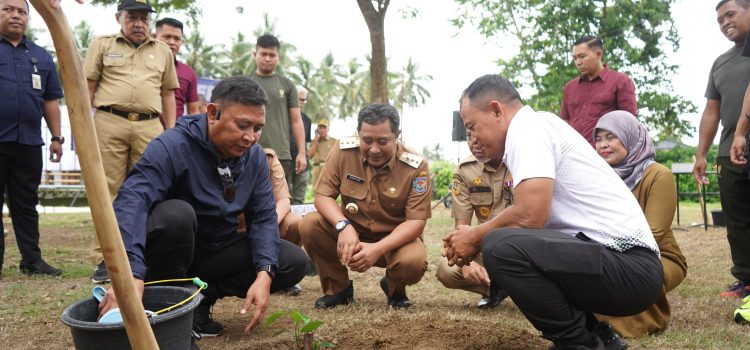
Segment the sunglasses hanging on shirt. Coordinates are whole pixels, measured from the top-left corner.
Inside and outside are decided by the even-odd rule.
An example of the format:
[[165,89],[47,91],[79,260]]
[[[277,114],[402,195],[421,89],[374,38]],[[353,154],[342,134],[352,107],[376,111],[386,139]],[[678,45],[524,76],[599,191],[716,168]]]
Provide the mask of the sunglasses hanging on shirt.
[[226,202],[230,202],[234,200],[235,194],[235,188],[233,180],[232,174],[229,168],[226,164],[223,163],[218,166],[217,170],[222,183],[223,193],[223,197]]

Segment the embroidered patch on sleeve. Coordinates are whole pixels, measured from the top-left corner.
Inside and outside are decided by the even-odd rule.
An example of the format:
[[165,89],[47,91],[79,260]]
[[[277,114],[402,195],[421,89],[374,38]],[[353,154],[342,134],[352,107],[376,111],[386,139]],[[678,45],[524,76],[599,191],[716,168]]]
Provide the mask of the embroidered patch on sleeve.
[[426,177],[417,177],[413,179],[413,184],[414,192],[417,193],[423,193],[427,191],[428,186]]
[[454,196],[458,196],[459,195],[461,190],[460,187],[460,182],[458,179],[454,178],[450,187],[451,187],[451,191]]

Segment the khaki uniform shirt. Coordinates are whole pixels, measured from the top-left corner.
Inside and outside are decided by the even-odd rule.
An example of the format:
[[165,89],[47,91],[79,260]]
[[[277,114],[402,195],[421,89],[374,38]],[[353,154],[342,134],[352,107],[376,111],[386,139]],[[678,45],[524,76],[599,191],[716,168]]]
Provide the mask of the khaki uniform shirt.
[[291,198],[287,183],[285,179],[285,174],[282,166],[275,152],[269,148],[264,148],[268,164],[274,199],[277,203],[280,199],[287,198]]
[[331,150],[335,145],[338,140],[329,136],[320,142],[318,138],[313,139],[311,143],[311,148],[316,146],[316,150],[315,155],[311,158],[313,165],[320,165],[325,162],[327,157]]
[[513,203],[513,184],[512,175],[503,162],[498,168],[494,168],[488,164],[479,162],[473,155],[462,160],[455,172],[451,186],[453,200],[451,210],[451,214],[454,219],[466,220],[470,222],[472,218],[472,213],[476,215],[479,224],[483,223],[498,214]]
[[179,83],[176,73],[172,54],[167,45],[150,37],[137,48],[119,32],[115,34],[96,37],[91,43],[87,51],[84,67],[87,80],[98,81],[94,99],[94,107],[111,107],[125,112],[155,114],[162,112],[161,91],[179,89]]
[[406,220],[425,220],[431,217],[431,188],[428,164],[422,157],[414,154],[398,143],[394,157],[379,170],[369,166],[361,154],[359,147],[359,139],[355,137],[341,139],[332,149],[323,167],[323,171],[315,189],[315,194],[336,198],[341,195],[343,213],[360,235],[384,236],[390,233],[393,229]]

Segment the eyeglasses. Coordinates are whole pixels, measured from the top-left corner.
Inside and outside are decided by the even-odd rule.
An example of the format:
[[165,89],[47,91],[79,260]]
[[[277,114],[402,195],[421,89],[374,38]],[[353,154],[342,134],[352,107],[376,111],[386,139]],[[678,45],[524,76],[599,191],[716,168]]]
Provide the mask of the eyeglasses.
[[305,98],[299,98],[299,101],[302,102],[306,102],[307,99]]
[[226,202],[230,202],[234,200],[235,194],[235,186],[234,186],[232,174],[230,170],[227,165],[222,163],[217,169],[220,178],[222,183],[223,193],[223,197]]

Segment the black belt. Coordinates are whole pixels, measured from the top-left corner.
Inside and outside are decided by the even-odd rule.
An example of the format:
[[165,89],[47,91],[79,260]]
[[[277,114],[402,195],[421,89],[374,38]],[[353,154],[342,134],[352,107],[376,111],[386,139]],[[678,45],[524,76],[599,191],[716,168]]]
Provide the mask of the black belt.
[[119,110],[115,109],[111,107],[98,107],[97,109],[129,120],[130,121],[141,121],[153,119],[159,117],[159,114],[132,113]]

